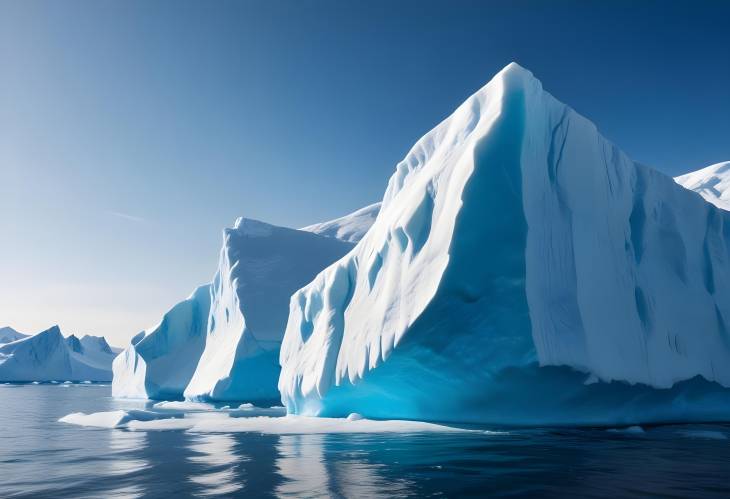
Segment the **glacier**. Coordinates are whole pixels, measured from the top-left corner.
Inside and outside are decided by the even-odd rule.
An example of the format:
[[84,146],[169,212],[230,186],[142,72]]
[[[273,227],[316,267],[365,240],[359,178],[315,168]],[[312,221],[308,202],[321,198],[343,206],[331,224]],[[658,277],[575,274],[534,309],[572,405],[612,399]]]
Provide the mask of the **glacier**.
[[111,365],[116,354],[109,346],[103,337],[85,336],[80,339],[73,335],[65,338],[58,326],[54,326],[33,336],[26,336],[0,346],[0,381],[7,382],[84,381],[110,381],[112,377]]
[[675,181],[684,187],[700,194],[705,200],[722,209],[726,210],[730,210],[730,161],[718,163],[677,177],[675,177]]
[[115,359],[112,392],[114,397],[171,400],[186,398],[191,400],[220,401],[226,400],[278,402],[279,350],[285,327],[292,293],[309,282],[317,273],[352,249],[352,243],[306,231],[280,227],[251,219],[239,218],[233,227],[224,230],[218,268],[212,283],[199,287],[190,297],[167,312],[159,325],[136,336],[128,347]]
[[207,328],[206,344],[198,365],[184,393],[185,398],[195,400],[278,401],[279,351],[288,316],[289,300],[293,292],[306,284],[324,268],[347,253],[353,247],[350,243],[304,231],[281,227],[250,219],[240,218],[232,228],[225,230],[218,271],[211,285],[211,305]]
[[532,74],[513,62],[413,146],[391,177],[376,220],[354,249],[293,295],[280,358],[282,368],[279,383],[282,400],[290,414],[342,417],[355,411],[367,417],[515,424],[632,424],[653,421],[726,419],[730,414],[730,260],[730,215],[662,174],[633,160],[599,133],[594,124],[548,94]]

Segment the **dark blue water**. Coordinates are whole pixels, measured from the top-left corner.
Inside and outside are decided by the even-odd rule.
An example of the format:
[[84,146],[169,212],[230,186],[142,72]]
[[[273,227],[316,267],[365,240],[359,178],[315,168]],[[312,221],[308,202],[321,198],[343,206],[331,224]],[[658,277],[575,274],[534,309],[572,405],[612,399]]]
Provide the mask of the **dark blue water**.
[[730,497],[730,425],[681,425],[644,428],[644,433],[615,432],[604,429],[544,429],[512,430],[499,434],[472,433],[403,435],[344,434],[326,435],[196,434],[180,431],[131,431],[120,429],[96,429],[58,423],[58,418],[72,412],[96,412],[130,407],[130,402],[113,400],[108,386],[0,385],[0,497],[261,497],[451,497],[469,495],[512,497]]

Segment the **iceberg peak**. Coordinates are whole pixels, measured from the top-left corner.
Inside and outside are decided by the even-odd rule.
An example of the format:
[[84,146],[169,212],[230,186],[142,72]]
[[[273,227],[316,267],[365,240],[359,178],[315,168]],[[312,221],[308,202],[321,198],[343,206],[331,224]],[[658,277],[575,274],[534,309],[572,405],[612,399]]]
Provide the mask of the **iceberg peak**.
[[273,226],[264,222],[253,219],[242,217],[238,217],[235,223],[233,230],[237,231],[239,234],[251,237],[265,237],[270,236],[273,230]]

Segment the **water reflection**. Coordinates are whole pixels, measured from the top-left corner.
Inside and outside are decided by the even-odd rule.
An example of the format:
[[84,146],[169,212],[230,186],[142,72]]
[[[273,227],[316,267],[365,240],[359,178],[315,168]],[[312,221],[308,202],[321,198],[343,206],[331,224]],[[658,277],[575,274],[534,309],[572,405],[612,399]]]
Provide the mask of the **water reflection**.
[[357,445],[358,438],[351,435],[285,435],[280,437],[277,447],[279,458],[276,464],[277,469],[284,481],[276,488],[276,496],[281,497],[334,497],[391,497],[408,495],[412,484],[408,481],[388,473],[388,468],[385,464],[371,461],[371,452],[361,450],[369,445],[366,437]]
[[234,450],[237,442],[232,435],[224,434],[202,434],[193,436],[190,450],[194,453],[187,458],[191,462],[201,466],[201,472],[190,475],[188,479],[201,487],[200,495],[211,496],[233,493],[243,488],[245,484],[245,480],[236,473],[235,464],[251,460],[247,455],[235,455]]
[[138,431],[82,427],[58,423],[58,418],[72,412],[96,412],[128,407],[110,398],[109,387],[61,388],[62,384],[0,389],[0,498],[72,497],[77,498],[180,498],[209,496],[244,497],[458,497],[469,496],[583,498],[667,496],[679,497],[730,498],[728,479],[730,456],[730,425],[686,425],[644,428],[645,432],[616,432],[590,428],[523,429],[500,433],[418,434],[264,435],[255,433],[199,434],[183,431]]
[[[110,436],[108,469],[108,474],[114,477],[119,477],[136,474],[150,467],[149,462],[134,452],[147,446],[146,434],[118,430],[109,432]],[[119,487],[113,489],[108,492],[108,497],[122,499],[135,499],[143,496],[144,488],[139,484],[119,479]]]
[[324,435],[282,435],[276,448],[279,455],[276,465],[278,472],[284,480],[276,489],[276,497],[286,497],[291,496],[298,497],[305,496],[314,498],[319,497],[328,497],[332,496],[329,486],[329,479],[324,460]]

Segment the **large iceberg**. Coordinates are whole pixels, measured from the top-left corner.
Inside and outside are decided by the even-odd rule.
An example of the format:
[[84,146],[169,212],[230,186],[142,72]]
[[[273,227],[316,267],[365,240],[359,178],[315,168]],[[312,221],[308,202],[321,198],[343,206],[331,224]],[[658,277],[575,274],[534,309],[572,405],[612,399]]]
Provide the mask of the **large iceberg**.
[[294,291],[308,283],[324,268],[347,253],[353,247],[350,243],[304,231],[275,226],[249,219],[239,219],[233,228],[225,230],[218,271],[211,286],[211,304],[207,333],[206,345],[195,372],[184,394],[187,399],[220,400],[275,401],[279,399],[277,384],[280,369],[278,359],[289,310],[289,300]]
[[371,417],[528,424],[557,423],[606,423],[728,418],[730,409],[730,275],[730,213],[716,208],[663,174],[635,162],[599,134],[592,123],[546,93],[530,72],[512,63],[466,101],[454,113],[416,143],[390,179],[377,220],[354,249],[293,295],[281,356],[280,392],[289,413],[340,417],[355,412]]
[[158,326],[136,336],[128,347],[114,362],[113,396],[133,398],[217,400],[278,401],[279,350],[285,327],[292,293],[313,279],[317,273],[353,248],[351,243],[305,231],[279,227],[241,217],[233,227],[224,230],[218,270],[212,283],[199,288],[186,300],[173,307]]
[[718,207],[726,210],[730,210],[730,161],[715,164],[699,170],[695,171],[676,177],[675,181],[684,187],[698,192],[704,199]]
[[175,399],[181,397],[194,372],[204,348],[210,304],[210,285],[204,285],[197,288],[190,297],[176,305],[164,315],[161,322],[156,326],[140,333],[132,338],[130,345],[113,361],[113,374],[112,393],[114,397],[165,399]]
[[103,338],[88,336],[78,339],[74,334],[65,339],[57,325],[35,335],[22,338],[0,346],[0,381],[8,382],[55,381],[110,381],[112,377],[111,366],[115,354]]

